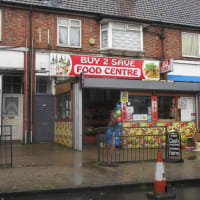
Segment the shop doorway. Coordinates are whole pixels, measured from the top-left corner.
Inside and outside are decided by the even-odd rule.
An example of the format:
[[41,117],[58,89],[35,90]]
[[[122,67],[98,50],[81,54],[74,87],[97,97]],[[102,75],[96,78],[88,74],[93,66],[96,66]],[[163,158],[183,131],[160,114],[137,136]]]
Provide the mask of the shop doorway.
[[54,96],[52,95],[36,95],[36,100],[35,107],[36,105],[35,114],[35,122],[34,141],[36,143],[49,143],[54,142]]
[[97,144],[97,140],[98,128],[103,127],[109,126],[111,121],[111,119],[110,115],[112,111],[116,106],[117,102],[118,104],[120,100],[120,91],[118,90],[93,89],[92,89],[83,89],[83,145],[93,144]]
[[[12,139],[14,140],[18,140],[22,141],[23,137],[23,99],[23,95],[21,94],[4,94],[3,97],[3,125],[12,125]],[[5,129],[5,131],[10,131],[7,129]]]

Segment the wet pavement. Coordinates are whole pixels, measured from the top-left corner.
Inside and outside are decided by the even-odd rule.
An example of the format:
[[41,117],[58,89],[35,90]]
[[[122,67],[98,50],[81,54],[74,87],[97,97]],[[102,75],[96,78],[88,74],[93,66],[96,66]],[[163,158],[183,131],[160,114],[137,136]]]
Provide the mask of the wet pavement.
[[[7,192],[28,191],[58,189],[72,189],[77,188],[109,186],[122,185],[127,185],[149,183],[153,183],[154,181],[155,162],[123,163],[116,167],[107,167],[99,166],[97,162],[97,148],[93,146],[89,146],[82,152],[77,152],[66,148],[66,147],[54,144],[33,144],[29,145],[13,144],[13,168],[8,168],[6,169],[0,168],[0,192],[3,193]],[[167,181],[200,179],[200,152],[196,152],[189,150],[184,150],[183,155],[184,163],[165,163],[165,166]]]
[[[134,187],[130,187],[126,188],[117,188],[96,190],[90,191],[92,190],[84,191],[69,192],[49,193],[40,194],[17,196],[8,196],[3,199],[4,200],[109,200],[113,199],[118,200],[148,200],[147,193],[153,190],[152,188],[143,189],[139,190],[135,190]],[[174,192],[176,196],[175,200],[199,200],[200,191],[199,190],[199,185],[185,186],[180,185],[175,188],[173,188],[173,192]],[[164,200],[168,200],[170,199],[166,199]]]

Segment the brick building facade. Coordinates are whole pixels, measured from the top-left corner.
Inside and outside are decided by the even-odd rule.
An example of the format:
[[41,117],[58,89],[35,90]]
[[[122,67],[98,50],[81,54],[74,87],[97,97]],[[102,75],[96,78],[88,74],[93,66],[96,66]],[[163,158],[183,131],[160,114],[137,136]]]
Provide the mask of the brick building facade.
[[[40,135],[34,138],[34,136],[38,130],[37,127],[38,123],[37,119],[38,113],[37,106],[44,105],[44,101],[41,105],[38,102],[41,94],[45,95],[58,96],[55,89],[61,80],[70,81],[71,93],[73,97],[70,102],[78,95],[77,85],[80,79],[50,75],[50,63],[53,56],[60,55],[74,55],[110,57],[122,59],[148,60],[161,62],[167,59],[173,59],[178,66],[181,63],[188,66],[199,65],[199,56],[183,56],[183,33],[187,33],[200,34],[200,24],[186,22],[178,21],[153,20],[149,15],[148,19],[112,14],[113,12],[104,14],[92,11],[81,10],[60,8],[57,4],[50,6],[37,1],[33,4],[21,1],[3,1],[0,5],[1,23],[0,56],[5,60],[0,64],[1,80],[3,84],[2,89],[3,112],[5,113],[6,105],[6,97],[9,102],[15,101],[9,98],[16,98],[15,94],[21,94],[21,112],[23,109],[23,115],[19,126],[23,125],[23,129],[13,130],[20,132],[14,139],[24,142],[41,142],[47,138]],[[101,28],[101,24],[116,26],[126,24],[126,33],[133,30],[127,28],[135,25],[141,32],[141,50],[136,50],[112,48],[102,48],[102,43],[103,32]],[[132,88],[132,92],[148,94],[157,91],[162,92],[164,96],[177,92],[181,94],[175,100],[178,107],[178,98],[185,93],[190,94],[185,96],[197,98],[195,100],[196,109],[190,112],[195,113],[195,127],[198,127],[198,114],[196,111],[198,107],[198,89],[199,85],[193,81],[194,85],[172,86],[172,91],[167,89],[168,85],[164,89],[159,85],[153,88],[147,90],[145,84],[139,88]],[[58,35],[61,39],[63,36],[59,35],[61,28],[58,30],[58,19],[64,19],[75,20],[73,23],[81,22],[79,25],[65,25],[61,24],[62,30],[66,30],[74,28],[72,33],[77,34],[77,27],[80,31],[80,46],[74,48],[73,46],[63,45],[58,45]],[[76,143],[75,138],[77,133],[80,138],[82,134],[78,133],[81,130],[87,126],[83,121],[73,124],[73,119],[69,119],[72,124],[63,125],[68,130],[73,131],[70,146],[76,149],[82,149],[82,145]],[[17,58],[19,52],[21,61],[15,68],[14,64],[9,64],[12,57]],[[159,76],[167,83],[167,74]],[[122,85],[123,89],[129,91],[131,87]],[[52,136],[49,141],[56,141],[54,132]],[[52,112],[59,111],[56,104]],[[111,39],[109,33],[106,37],[105,41]],[[92,95],[90,90],[85,89],[86,93]],[[177,113],[176,121],[181,121]],[[60,128],[55,124],[52,129]],[[6,119],[5,123],[14,123]],[[7,85],[8,83],[12,89],[8,90]],[[19,86],[19,91],[14,91],[17,86]],[[82,116],[82,111],[69,111],[72,112],[79,112]],[[112,28],[107,28],[106,31],[110,32]],[[130,84],[139,84],[137,82],[127,83]],[[111,89],[108,85],[104,90]],[[83,100],[78,99],[78,105]],[[112,86],[114,90],[120,88]],[[84,112],[84,103],[81,103]],[[2,125],[5,120],[2,116]],[[13,79],[20,81],[16,83]],[[52,115],[56,118],[56,113]],[[75,127],[80,127],[77,131]],[[116,34],[124,35],[119,32]],[[186,82],[190,84],[191,80]],[[93,39],[94,43],[89,40]],[[191,90],[188,88],[195,87]],[[8,65],[4,64],[8,61]],[[20,76],[20,79],[15,78]],[[74,108],[77,105],[73,104]],[[125,40],[130,38],[123,38]],[[110,82],[107,84],[114,84]],[[83,99],[85,98],[83,93]]]

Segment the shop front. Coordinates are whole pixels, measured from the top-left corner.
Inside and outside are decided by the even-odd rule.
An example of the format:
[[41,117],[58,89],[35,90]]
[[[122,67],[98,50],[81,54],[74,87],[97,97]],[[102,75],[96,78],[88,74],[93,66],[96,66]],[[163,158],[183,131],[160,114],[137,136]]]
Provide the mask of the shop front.
[[[49,73],[50,77],[55,80],[55,141],[76,150],[82,150],[84,145],[93,144],[97,144],[97,136],[99,132],[99,128],[105,127],[112,127],[135,128],[130,131],[124,131],[123,135],[146,134],[165,134],[164,130],[156,129],[156,127],[166,126],[168,130],[176,130],[181,134],[182,144],[186,144],[188,138],[193,137],[198,127],[198,102],[198,94],[200,87],[200,83],[184,82],[177,82],[165,80],[160,80],[160,62],[156,60],[141,60],[117,58],[87,56],[63,54],[55,54],[50,54]],[[141,146],[140,142],[133,144],[129,140],[124,144],[130,148],[136,148]],[[156,138],[152,143],[151,147],[156,147]]]
[[[98,91],[101,86],[103,86],[104,90],[112,92],[113,91],[118,92],[118,96],[116,97],[110,110],[108,109],[107,121],[105,122],[105,126],[112,127],[123,127],[123,136],[146,135],[152,135],[165,134],[165,129],[156,128],[166,126],[168,131],[175,130],[181,134],[182,143],[183,145],[187,144],[187,140],[192,137],[196,133],[198,117],[198,104],[197,91],[200,85],[196,83],[182,83],[154,81],[129,80],[107,79],[86,78],[84,88],[92,88]],[[132,144],[130,140],[123,144],[130,148],[135,148],[144,146],[138,140],[138,144]],[[155,136],[155,141],[152,141],[151,147],[157,147]],[[107,105],[105,100],[105,109]],[[128,130],[125,130],[126,126]],[[150,127],[146,128],[143,127]]]

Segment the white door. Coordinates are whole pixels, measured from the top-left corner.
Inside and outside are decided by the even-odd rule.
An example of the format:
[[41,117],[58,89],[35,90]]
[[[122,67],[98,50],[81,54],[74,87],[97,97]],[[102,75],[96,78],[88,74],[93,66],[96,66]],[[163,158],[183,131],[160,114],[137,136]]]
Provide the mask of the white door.
[[[19,94],[4,94],[3,97],[3,125],[12,125],[12,139],[14,140],[18,140],[22,141],[23,139],[23,95]],[[5,131],[7,130],[6,128]]]

